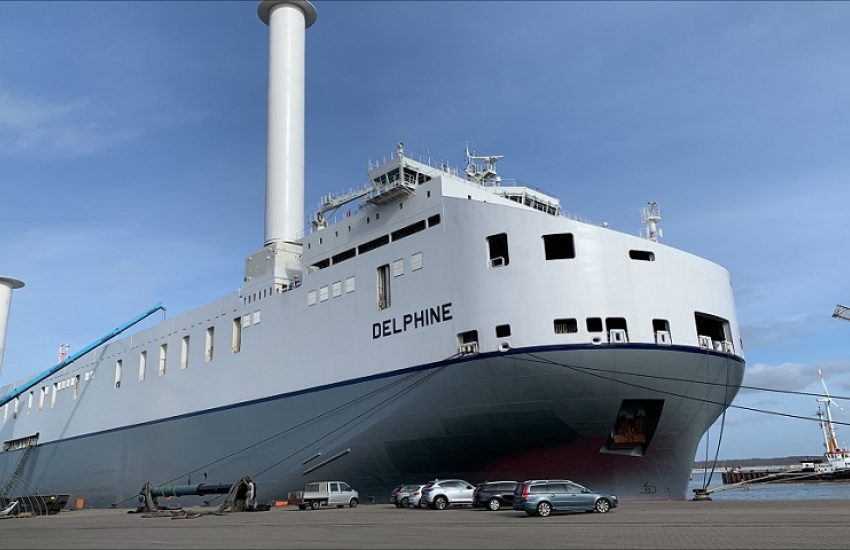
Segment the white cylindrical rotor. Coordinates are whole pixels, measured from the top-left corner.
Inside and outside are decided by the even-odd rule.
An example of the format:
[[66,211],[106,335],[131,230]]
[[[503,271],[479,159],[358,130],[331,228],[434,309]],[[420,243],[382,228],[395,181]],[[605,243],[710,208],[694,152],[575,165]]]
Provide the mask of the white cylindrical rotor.
[[305,0],[263,0],[258,6],[258,15],[269,27],[269,69],[267,158],[265,224],[265,245],[277,242],[294,242],[303,237],[304,221],[304,193],[305,135],[304,131],[305,107],[305,31],[316,19],[316,11],[312,4]]
[[10,312],[12,290],[20,288],[24,286],[23,282],[13,278],[0,276],[0,373],[2,373],[2,367],[4,354],[9,312]]

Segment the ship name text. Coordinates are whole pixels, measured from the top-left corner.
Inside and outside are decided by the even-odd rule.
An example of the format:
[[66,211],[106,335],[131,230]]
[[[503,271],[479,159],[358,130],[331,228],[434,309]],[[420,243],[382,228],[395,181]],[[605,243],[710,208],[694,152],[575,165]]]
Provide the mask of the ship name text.
[[448,302],[436,307],[427,308],[411,313],[407,313],[402,316],[384,320],[383,322],[373,323],[372,328],[372,335],[373,339],[377,339],[428,326],[453,319],[451,311],[452,303]]

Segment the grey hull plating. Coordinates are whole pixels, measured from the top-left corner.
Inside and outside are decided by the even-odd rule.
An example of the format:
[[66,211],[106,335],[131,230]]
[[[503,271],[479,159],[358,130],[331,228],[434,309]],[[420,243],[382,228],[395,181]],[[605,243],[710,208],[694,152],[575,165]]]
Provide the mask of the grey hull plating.
[[[384,501],[395,484],[456,476],[474,482],[492,479],[571,478],[624,499],[683,499],[698,440],[734,398],[743,377],[744,361],[737,357],[693,348],[629,345],[557,347],[519,350],[455,360],[192,414],[44,444],[33,449],[20,476],[22,484],[40,493],[69,493],[96,507],[134,505],[142,484],[231,482],[247,473],[256,477],[262,502],[284,497],[315,479],[345,479],[364,497]],[[661,400],[660,416],[649,445],[640,453],[605,450],[623,400]],[[0,454],[0,477],[7,479],[19,461],[21,451]]]

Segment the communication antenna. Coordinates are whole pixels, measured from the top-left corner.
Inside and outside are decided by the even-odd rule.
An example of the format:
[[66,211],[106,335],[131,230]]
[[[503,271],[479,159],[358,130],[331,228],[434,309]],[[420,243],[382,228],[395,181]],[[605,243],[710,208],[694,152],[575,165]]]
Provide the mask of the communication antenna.
[[658,224],[661,220],[660,208],[656,202],[648,202],[646,207],[641,208],[641,220],[646,226],[646,238],[651,241],[657,242],[660,237],[664,237],[660,228],[658,228]]
[[842,320],[850,321],[850,309],[846,306],[841,305],[837,305],[832,315],[833,318],[844,319]]

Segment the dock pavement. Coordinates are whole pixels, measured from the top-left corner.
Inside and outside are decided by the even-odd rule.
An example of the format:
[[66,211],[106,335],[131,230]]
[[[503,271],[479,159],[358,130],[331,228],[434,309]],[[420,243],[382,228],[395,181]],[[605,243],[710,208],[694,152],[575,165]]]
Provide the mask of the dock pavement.
[[191,517],[192,513],[206,513],[204,508],[187,508],[191,518],[145,517],[120,509],[63,511],[58,515],[0,520],[0,548],[147,548],[343,548],[569,548],[736,549],[779,548],[810,549],[850,547],[850,502],[839,500],[769,501],[713,501],[627,502],[608,513],[569,513],[540,518],[509,510],[494,512],[466,507],[442,511],[397,508],[388,504],[373,504],[350,508],[299,511],[296,507],[273,508],[269,511]]

